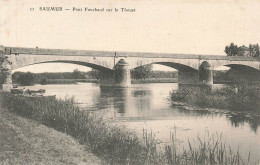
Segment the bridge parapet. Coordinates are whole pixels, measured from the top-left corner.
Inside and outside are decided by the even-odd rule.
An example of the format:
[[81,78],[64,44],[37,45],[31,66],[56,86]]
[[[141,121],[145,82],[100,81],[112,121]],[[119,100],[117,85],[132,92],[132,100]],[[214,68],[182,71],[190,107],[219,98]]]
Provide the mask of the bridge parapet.
[[78,50],[60,49],[52,49],[34,48],[28,48],[10,47],[5,47],[5,50],[6,54],[18,54],[37,55],[52,55],[69,56],[99,56],[112,57],[116,54],[114,52],[104,51],[100,51],[82,50]]
[[164,58],[185,59],[189,59],[210,60],[219,60],[240,61],[260,61],[260,58],[251,57],[235,56],[212,55],[204,55],[188,54],[184,54],[162,53],[157,53],[139,52],[135,52],[113,51],[105,51],[85,50],[81,50],[59,49],[53,49],[37,48],[33,48],[11,47],[4,47],[5,49],[6,54],[17,54],[38,55],[51,55],[72,56],[89,56],[110,57],[129,57],[150,58]]

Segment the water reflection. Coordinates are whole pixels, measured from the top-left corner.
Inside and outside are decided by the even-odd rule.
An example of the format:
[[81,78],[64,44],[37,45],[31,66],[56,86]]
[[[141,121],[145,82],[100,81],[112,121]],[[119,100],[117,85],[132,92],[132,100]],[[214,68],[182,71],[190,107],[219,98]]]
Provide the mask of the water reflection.
[[207,110],[192,109],[192,110],[186,108],[188,107],[184,107],[180,106],[176,107],[172,106],[172,107],[177,109],[179,111],[177,112],[183,113],[188,116],[202,116],[215,115],[213,114]]
[[[100,88],[101,95],[100,96],[100,102],[102,102],[104,108],[105,107],[110,103],[102,101],[103,100],[109,100],[111,105],[112,102],[113,108],[116,112],[117,116],[125,117],[130,116],[138,116],[138,114],[142,113],[146,113],[146,111],[151,109],[151,104],[150,106],[151,101],[150,96],[151,98],[151,93],[149,90],[145,90],[139,89],[132,90],[128,88],[110,88],[104,87]],[[110,99],[107,98],[112,98]]]
[[[178,109],[178,112],[183,113],[188,116],[202,116],[200,117],[207,116],[214,116],[212,117],[222,116],[224,115],[229,122],[230,122],[233,127],[238,127],[242,125],[245,125],[245,123],[249,124],[250,127],[252,131],[257,132],[258,128],[260,125],[260,117],[258,116],[254,116],[244,113],[227,112],[227,111],[222,112],[212,111],[205,109],[206,110],[196,109],[187,109],[187,107],[175,107],[176,108]],[[174,108],[174,106],[172,107]]]
[[235,115],[227,115],[227,117],[231,122],[232,126],[237,127],[241,126],[239,125],[245,125],[243,124],[247,123],[249,124],[251,129],[256,133],[258,129],[258,127],[260,124],[260,117],[255,116],[255,117],[244,115],[246,114],[239,114]]
[[100,94],[100,100],[107,100],[107,98],[111,98],[113,98],[112,99],[108,101],[112,101],[113,106],[114,108],[117,112],[118,113],[123,114],[121,115],[125,114],[127,106],[129,96],[129,92],[128,88],[120,88],[104,87],[100,87],[101,96]]
[[172,106],[172,107],[177,109],[179,111],[177,112],[183,113],[187,116],[201,116],[201,117],[205,116],[209,116],[213,117],[222,116],[224,115],[229,122],[230,122],[233,127],[238,127],[245,124],[245,123],[249,124],[250,127],[252,131],[253,131],[256,133],[258,128],[260,125],[260,116],[256,116],[250,115],[246,113],[238,113],[230,111],[221,111],[210,109],[211,110],[206,109],[202,110],[203,109],[198,109],[192,108],[194,109],[189,109],[188,107],[176,106]]
[[132,96],[135,97],[143,97],[150,96],[151,95],[151,91],[147,90],[135,90],[137,91],[132,91]]

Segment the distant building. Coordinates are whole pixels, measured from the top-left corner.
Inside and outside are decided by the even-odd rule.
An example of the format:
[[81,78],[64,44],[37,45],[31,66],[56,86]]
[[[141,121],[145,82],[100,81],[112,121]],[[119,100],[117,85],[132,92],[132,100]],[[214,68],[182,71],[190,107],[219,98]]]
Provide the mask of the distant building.
[[247,47],[243,45],[244,46],[240,46],[238,49],[238,56],[240,56],[249,57],[253,55],[250,55],[250,49]]

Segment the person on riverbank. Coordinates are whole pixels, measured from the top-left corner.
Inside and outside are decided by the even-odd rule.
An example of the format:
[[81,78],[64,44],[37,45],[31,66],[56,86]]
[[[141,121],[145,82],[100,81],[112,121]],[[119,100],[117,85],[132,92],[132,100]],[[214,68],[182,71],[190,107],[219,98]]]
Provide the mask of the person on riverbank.
[[234,93],[237,94],[238,93],[238,89],[236,85],[234,85]]
[[23,95],[25,95],[25,86],[23,89]]

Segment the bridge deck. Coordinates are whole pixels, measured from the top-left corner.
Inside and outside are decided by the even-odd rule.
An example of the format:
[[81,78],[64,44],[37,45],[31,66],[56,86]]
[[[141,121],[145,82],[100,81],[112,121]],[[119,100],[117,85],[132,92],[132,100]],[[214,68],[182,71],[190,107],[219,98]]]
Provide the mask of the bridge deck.
[[115,57],[115,55],[118,57],[131,57],[152,58],[166,58],[187,59],[193,59],[214,60],[226,60],[235,61],[233,60],[240,61],[260,61],[260,58],[246,57],[234,56],[206,55],[184,54],[179,54],[161,53],[157,53],[135,52],[124,52],[120,51],[116,52],[112,51],[100,51],[84,50],[80,50],[58,49],[54,49],[32,48],[10,47],[5,47],[5,53],[8,55],[13,54],[40,55],[52,55],[73,56],[87,56],[108,57]]

